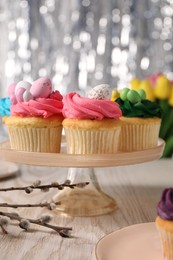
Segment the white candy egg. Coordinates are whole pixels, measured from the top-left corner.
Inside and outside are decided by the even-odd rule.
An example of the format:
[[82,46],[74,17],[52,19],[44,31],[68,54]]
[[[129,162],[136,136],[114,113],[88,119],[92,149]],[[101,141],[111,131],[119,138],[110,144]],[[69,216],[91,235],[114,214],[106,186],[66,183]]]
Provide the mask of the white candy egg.
[[110,86],[107,84],[100,84],[102,85],[98,85],[89,91],[88,96],[88,98],[103,100],[110,100],[112,91]]
[[29,91],[31,87],[31,83],[30,83],[26,81],[21,81],[19,82],[18,82],[15,88],[15,94],[16,94],[18,89],[22,88],[28,90]]
[[28,101],[33,99],[33,97],[31,93],[27,90],[23,93],[23,100],[24,102],[28,102]]

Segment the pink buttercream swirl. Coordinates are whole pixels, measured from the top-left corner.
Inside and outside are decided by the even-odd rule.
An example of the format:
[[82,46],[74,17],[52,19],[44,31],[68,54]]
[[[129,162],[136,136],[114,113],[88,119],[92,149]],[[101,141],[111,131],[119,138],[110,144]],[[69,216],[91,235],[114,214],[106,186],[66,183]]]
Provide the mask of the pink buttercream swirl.
[[19,102],[15,105],[12,105],[11,108],[11,115],[17,115],[25,117],[26,116],[33,116],[47,118],[54,115],[58,115],[62,114],[62,109],[63,105],[62,101],[62,97],[59,91],[55,91],[47,98],[38,98],[34,100],[30,100],[27,102]]
[[52,85],[51,81],[47,78],[39,78],[32,84],[28,82],[24,81],[21,81],[16,84],[11,84],[8,89],[9,96],[12,104],[11,109],[11,115],[16,115],[26,117],[26,116],[39,117],[47,118],[54,115],[62,115],[62,106],[63,108],[62,98],[63,98],[59,91],[52,91]]
[[101,120],[104,118],[120,119],[118,118],[123,115],[120,109],[118,104],[109,100],[101,100],[86,98],[87,97],[82,97],[78,94],[76,92],[72,92],[63,97],[63,104],[64,104],[62,112],[65,118],[84,119],[92,119]]

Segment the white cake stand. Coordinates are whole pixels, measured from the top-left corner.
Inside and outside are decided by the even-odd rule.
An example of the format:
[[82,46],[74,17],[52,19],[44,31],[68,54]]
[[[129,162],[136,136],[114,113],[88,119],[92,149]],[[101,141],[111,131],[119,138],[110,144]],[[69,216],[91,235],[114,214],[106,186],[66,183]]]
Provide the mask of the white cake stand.
[[31,165],[44,166],[53,166],[69,168],[68,175],[65,179],[69,180],[73,183],[85,182],[86,180],[90,184],[83,188],[78,188],[72,189],[66,188],[63,190],[58,192],[58,194],[51,199],[54,201],[61,201],[61,205],[57,205],[54,213],[63,214],[70,216],[91,216],[102,215],[111,212],[116,209],[117,205],[115,199],[111,197],[102,190],[93,168],[100,167],[108,167],[128,165],[137,164],[155,160],[161,158],[165,142],[160,138],[156,147],[149,149],[135,152],[110,154],[75,155],[67,154],[65,151],[65,145],[62,146],[61,153],[45,153],[27,152],[12,150],[8,141],[0,144],[0,158],[12,162],[23,164],[23,163]]

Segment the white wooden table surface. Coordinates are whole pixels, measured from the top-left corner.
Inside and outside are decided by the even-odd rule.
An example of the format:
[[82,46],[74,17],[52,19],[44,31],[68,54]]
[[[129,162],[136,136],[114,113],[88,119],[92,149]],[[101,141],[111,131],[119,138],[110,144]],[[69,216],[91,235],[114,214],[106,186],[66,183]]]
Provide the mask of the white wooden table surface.
[[[156,205],[164,188],[173,186],[173,160],[160,160],[152,162],[129,166],[125,166],[108,168],[96,168],[95,170],[100,182],[104,186],[104,190],[116,200],[119,208],[111,214],[95,217],[67,217],[54,215],[53,222],[60,226],[71,226],[73,229],[72,234],[74,238],[63,238],[54,232],[42,227],[37,231],[30,232],[26,232],[14,225],[8,225],[8,235],[0,234],[0,259],[3,260],[39,260],[44,260],[48,259],[53,260],[90,260],[95,246],[99,239],[111,232],[122,228],[131,225],[138,223],[153,222],[156,216]],[[19,186],[29,185],[37,179],[41,179],[43,184],[49,183],[53,181],[60,182],[66,180],[67,168],[43,167],[20,165],[21,170],[21,174],[15,178],[0,182],[0,187]],[[58,192],[52,189],[51,191],[47,193],[36,191],[29,195],[21,191],[3,192],[0,193],[0,202],[19,203],[33,203],[47,200]],[[45,210],[41,208],[26,209],[22,208],[17,211],[24,217],[38,218]],[[12,211],[6,208],[7,211]]]

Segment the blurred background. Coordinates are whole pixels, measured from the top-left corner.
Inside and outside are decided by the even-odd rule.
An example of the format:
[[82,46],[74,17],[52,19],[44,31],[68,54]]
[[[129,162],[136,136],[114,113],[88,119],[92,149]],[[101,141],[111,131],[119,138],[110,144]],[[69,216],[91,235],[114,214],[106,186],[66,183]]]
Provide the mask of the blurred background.
[[63,94],[73,90],[83,91],[98,84],[105,83],[110,84],[112,88],[120,87],[125,87],[133,77],[144,78],[152,74],[159,72],[163,72],[171,79],[173,79],[173,0],[72,0],[0,0],[0,30],[1,34],[0,47],[0,97],[7,95],[7,87],[12,82],[17,82],[24,79],[32,82],[39,77],[48,76],[53,82],[54,88],[59,90]]

